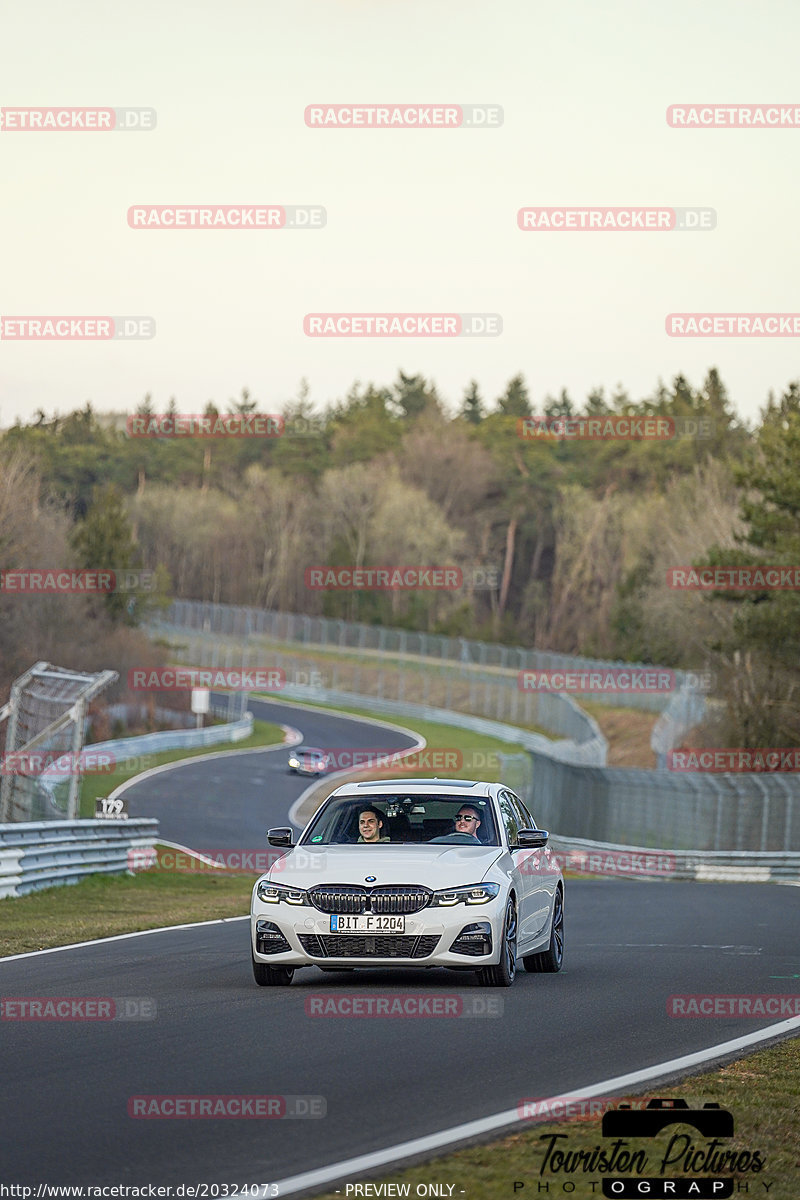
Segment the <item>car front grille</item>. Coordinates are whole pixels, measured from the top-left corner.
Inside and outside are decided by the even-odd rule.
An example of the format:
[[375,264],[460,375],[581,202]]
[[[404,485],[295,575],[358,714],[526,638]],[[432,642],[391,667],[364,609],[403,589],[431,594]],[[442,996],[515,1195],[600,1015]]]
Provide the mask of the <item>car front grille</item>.
[[440,935],[407,936],[403,935],[352,935],[300,934],[299,940],[305,952],[314,957],[325,958],[340,958],[421,959],[433,953],[440,939]]
[[321,885],[312,889],[309,894],[312,903],[319,911],[332,914],[360,914],[370,911],[376,914],[411,914],[419,912],[429,904],[432,894],[430,890],[420,886],[398,885],[370,888],[366,888],[359,885]]

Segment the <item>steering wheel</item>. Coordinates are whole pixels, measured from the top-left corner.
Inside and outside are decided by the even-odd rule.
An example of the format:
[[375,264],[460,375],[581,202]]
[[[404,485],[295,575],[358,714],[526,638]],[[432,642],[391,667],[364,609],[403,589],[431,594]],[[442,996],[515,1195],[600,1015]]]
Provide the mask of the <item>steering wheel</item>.
[[459,832],[453,832],[446,835],[441,835],[431,839],[428,844],[480,844],[477,838],[470,834]]

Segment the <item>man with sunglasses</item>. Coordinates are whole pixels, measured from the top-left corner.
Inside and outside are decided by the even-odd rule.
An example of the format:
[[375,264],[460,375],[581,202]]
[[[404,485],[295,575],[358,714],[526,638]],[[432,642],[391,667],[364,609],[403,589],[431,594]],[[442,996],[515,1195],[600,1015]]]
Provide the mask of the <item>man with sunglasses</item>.
[[480,844],[480,840],[477,835],[477,831],[481,824],[480,814],[478,810],[469,805],[461,805],[455,818],[455,827],[454,832],[472,837],[476,843]]

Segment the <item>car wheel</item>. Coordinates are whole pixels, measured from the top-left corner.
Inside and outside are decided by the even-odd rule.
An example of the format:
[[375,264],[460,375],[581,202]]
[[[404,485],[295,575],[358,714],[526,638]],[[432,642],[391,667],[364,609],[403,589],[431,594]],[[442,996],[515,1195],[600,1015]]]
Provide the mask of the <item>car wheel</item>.
[[513,984],[516,973],[517,927],[517,913],[514,899],[509,897],[506,907],[501,946],[500,960],[497,965],[482,968],[478,973],[479,983],[485,986],[509,987]]
[[562,969],[564,948],[564,920],[563,895],[560,887],[557,887],[555,895],[550,941],[547,951],[523,957],[523,963],[526,971],[534,973],[548,973],[557,972]]
[[272,967],[255,960],[251,952],[253,972],[256,983],[260,986],[278,986],[291,984],[294,973],[294,967]]

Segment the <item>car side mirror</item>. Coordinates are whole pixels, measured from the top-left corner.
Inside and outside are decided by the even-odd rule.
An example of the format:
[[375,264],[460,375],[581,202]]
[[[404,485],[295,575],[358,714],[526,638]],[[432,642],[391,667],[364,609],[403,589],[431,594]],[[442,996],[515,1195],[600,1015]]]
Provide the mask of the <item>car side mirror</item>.
[[291,828],[281,827],[268,829],[267,834],[268,845],[291,848],[293,847],[293,832]]
[[549,831],[537,829],[520,829],[518,832],[517,842],[518,848],[538,848],[543,847],[547,844],[549,837]]

